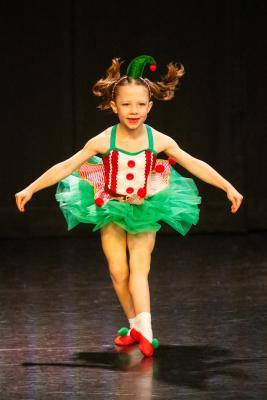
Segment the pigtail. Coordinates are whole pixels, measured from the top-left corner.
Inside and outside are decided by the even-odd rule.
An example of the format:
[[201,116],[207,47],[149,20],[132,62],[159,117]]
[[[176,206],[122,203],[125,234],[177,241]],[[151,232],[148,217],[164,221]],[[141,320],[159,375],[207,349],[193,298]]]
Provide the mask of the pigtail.
[[110,101],[112,97],[112,90],[115,83],[121,77],[120,68],[123,61],[120,61],[120,58],[113,58],[112,60],[112,64],[108,69],[106,72],[106,77],[105,79],[101,79],[99,80],[93,85],[92,90],[95,95],[99,97],[103,97],[101,104],[97,107],[102,110],[109,109],[110,107]]
[[168,68],[167,74],[163,76],[161,81],[153,82],[146,78],[146,80],[150,87],[152,95],[159,100],[171,100],[174,96],[176,87],[180,84],[180,78],[185,74],[185,70],[183,65],[181,64],[178,66],[172,62],[167,65],[167,70]]

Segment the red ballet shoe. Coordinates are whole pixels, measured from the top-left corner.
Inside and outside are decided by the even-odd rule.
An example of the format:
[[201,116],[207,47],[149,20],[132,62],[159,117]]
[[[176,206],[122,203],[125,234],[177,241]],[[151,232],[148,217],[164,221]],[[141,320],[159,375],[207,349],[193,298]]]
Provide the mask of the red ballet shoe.
[[119,336],[116,336],[114,340],[114,342],[116,345],[123,346],[127,346],[132,344],[136,342],[136,340],[128,334],[128,328],[122,327],[118,332]]
[[154,348],[158,348],[159,346],[159,341],[155,338],[150,342],[138,331],[136,329],[132,328],[130,332],[131,337],[136,341],[140,342],[139,346],[140,350],[145,356],[150,357],[152,356],[154,352]]

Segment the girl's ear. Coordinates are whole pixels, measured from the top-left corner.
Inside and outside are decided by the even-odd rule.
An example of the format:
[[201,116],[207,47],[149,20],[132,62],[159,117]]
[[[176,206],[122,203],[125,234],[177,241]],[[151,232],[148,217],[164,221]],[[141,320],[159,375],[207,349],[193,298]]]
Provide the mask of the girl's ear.
[[153,101],[149,101],[148,108],[148,113],[149,113],[153,105]]
[[116,103],[112,100],[111,102],[110,100],[110,105],[113,111],[113,112],[117,114],[118,113]]

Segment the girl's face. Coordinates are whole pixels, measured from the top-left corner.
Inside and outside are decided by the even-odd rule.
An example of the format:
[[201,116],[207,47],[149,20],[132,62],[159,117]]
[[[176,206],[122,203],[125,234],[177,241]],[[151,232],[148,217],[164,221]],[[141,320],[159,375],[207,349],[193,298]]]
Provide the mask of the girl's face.
[[114,113],[117,113],[121,124],[128,128],[128,129],[135,130],[144,123],[150,110],[152,106],[153,102],[149,100],[148,90],[145,86],[132,83],[122,86],[118,87],[117,95],[115,101],[112,100],[110,104]]

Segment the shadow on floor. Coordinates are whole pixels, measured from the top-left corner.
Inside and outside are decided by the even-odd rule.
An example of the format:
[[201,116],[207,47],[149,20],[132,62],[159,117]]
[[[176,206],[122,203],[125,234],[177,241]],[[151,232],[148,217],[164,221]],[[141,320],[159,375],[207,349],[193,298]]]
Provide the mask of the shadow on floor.
[[139,349],[137,344],[125,347],[121,347],[115,346],[111,351],[103,352],[76,352],[72,358],[72,362],[54,363],[23,363],[22,365],[26,367],[37,366],[52,366],[76,368],[95,368],[106,369],[116,371],[132,371],[148,374],[154,379],[172,385],[182,386],[197,389],[206,389],[208,380],[214,377],[222,375],[233,379],[243,380],[247,381],[253,379],[253,374],[248,374],[240,367],[245,364],[249,364],[257,362],[257,358],[244,359],[232,358],[232,352],[224,348],[209,346],[191,346],[161,345],[155,352],[153,357],[149,358],[143,356]]

